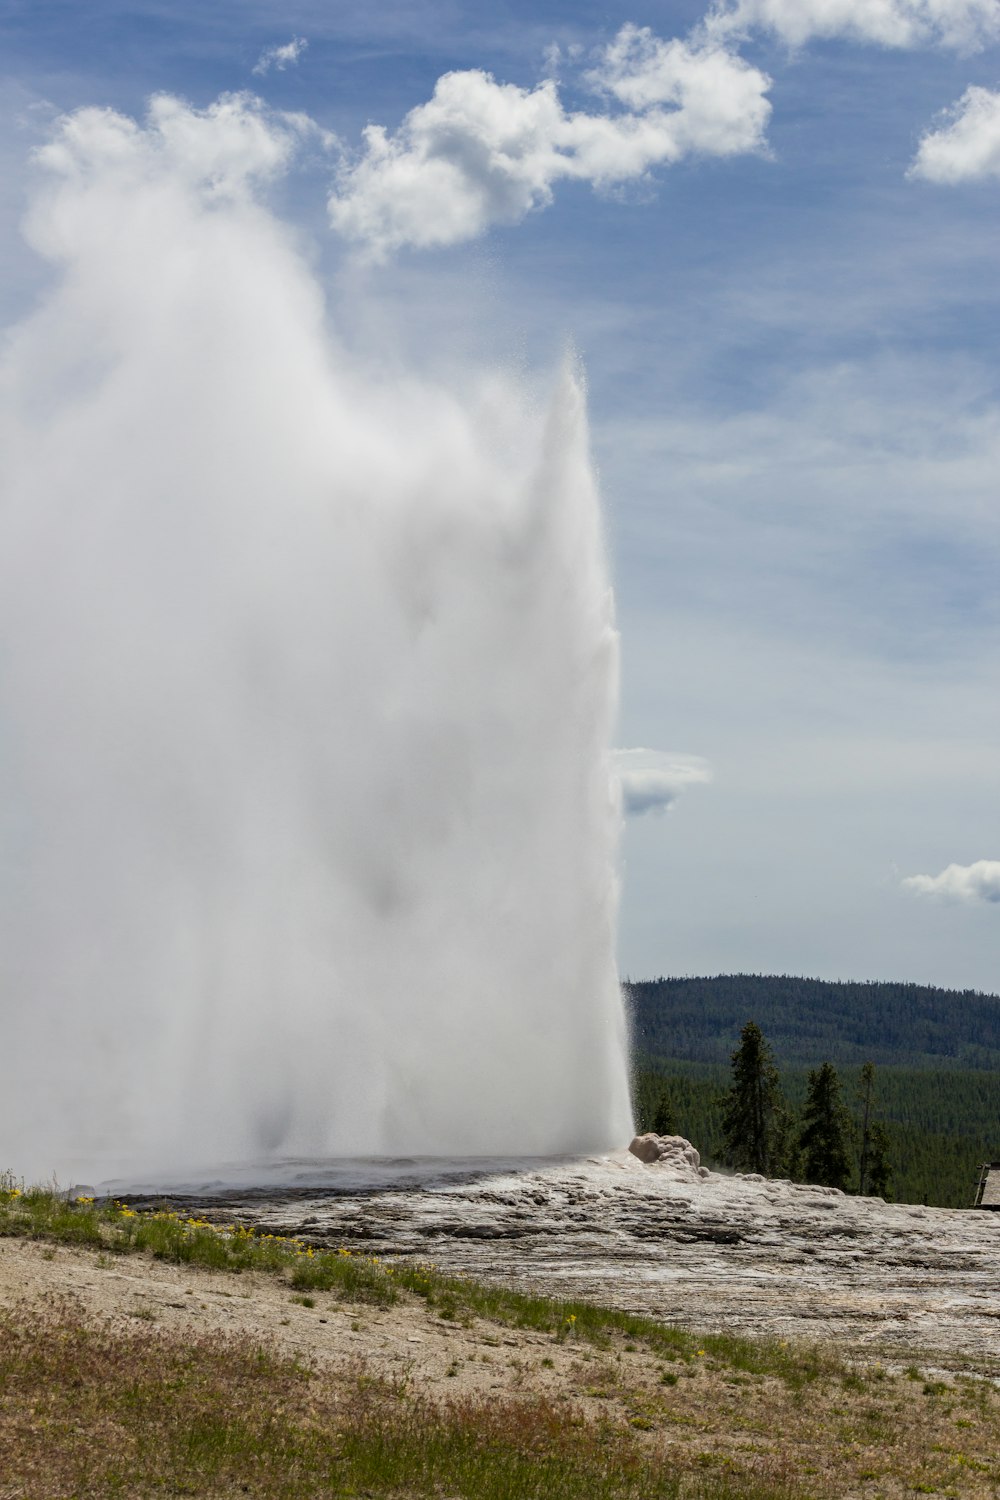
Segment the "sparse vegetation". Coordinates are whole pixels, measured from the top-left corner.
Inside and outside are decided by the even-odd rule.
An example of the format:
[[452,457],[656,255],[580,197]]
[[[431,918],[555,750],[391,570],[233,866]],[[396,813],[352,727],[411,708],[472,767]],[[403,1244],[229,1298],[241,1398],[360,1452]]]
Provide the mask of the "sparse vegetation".
[[[831,1348],[692,1332],[614,1310],[534,1296],[405,1263],[390,1264],[236,1229],[108,1203],[69,1202],[51,1189],[24,1191],[8,1177],[0,1190],[0,1232],[91,1253],[89,1264],[131,1252],[232,1273],[263,1272],[303,1308],[362,1302],[383,1334],[396,1318],[418,1316],[443,1353],[436,1391],[359,1361],[313,1366],[246,1337],[177,1331],[138,1306],[118,1325],[94,1324],[69,1307],[0,1313],[0,1491],[6,1500],[163,1494],[288,1496],[466,1497],[477,1500],[795,1500],[938,1493],[987,1500],[1000,1484],[1000,1397],[988,1382],[847,1361]],[[478,1361],[509,1384],[470,1393],[463,1383]],[[346,1307],[341,1326],[363,1327]]]
[[[620,1363],[611,1348],[594,1363],[562,1370],[555,1390],[434,1397],[405,1381],[384,1379],[361,1361],[338,1368],[307,1364],[244,1337],[168,1332],[149,1325],[89,1326],[70,1310],[0,1315],[0,1470],[5,1498],[20,1500],[187,1494],[213,1498],[245,1493],[275,1500],[366,1495],[404,1500],[445,1495],[480,1500],[833,1500],[847,1493],[889,1497],[934,1493],[988,1500],[1000,1481],[997,1393],[977,1382],[917,1383],[858,1372],[856,1392],[821,1374],[807,1401],[771,1375],[740,1375],[706,1350],[685,1381],[636,1354]],[[456,1358],[443,1373],[449,1386],[461,1366]]]
[[165,1208],[142,1214],[126,1204],[111,1200],[99,1202],[86,1198],[70,1198],[51,1187],[22,1187],[11,1173],[0,1174],[0,1236],[19,1236],[90,1246],[104,1253],[146,1252],[164,1261],[200,1265],[214,1270],[235,1272],[258,1271],[287,1277],[296,1291],[337,1290],[346,1300],[390,1305],[398,1296],[390,1269],[375,1259],[352,1255],[347,1250],[319,1252],[299,1239],[265,1234],[234,1224],[221,1226]]
[[0,1447],[4,1494],[47,1500],[65,1497],[145,1496],[152,1492],[210,1497],[247,1494],[281,1500],[318,1496],[462,1496],[474,1500],[714,1500],[791,1500],[801,1492],[779,1476],[780,1465],[722,1466],[712,1474],[645,1441],[653,1420],[586,1419],[577,1404],[542,1397],[432,1400],[373,1377],[362,1365],[338,1374],[304,1365],[246,1340],[207,1335],[182,1341],[148,1332],[88,1328],[65,1314],[0,1322],[0,1387],[5,1395]]

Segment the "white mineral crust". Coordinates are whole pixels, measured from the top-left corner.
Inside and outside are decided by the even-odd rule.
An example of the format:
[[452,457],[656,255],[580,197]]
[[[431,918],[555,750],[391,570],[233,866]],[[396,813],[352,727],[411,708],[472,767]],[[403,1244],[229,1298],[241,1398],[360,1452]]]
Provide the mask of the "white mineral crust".
[[243,1192],[216,1186],[216,1201],[198,1206],[208,1216],[297,1234],[311,1243],[433,1262],[439,1267],[567,1297],[584,1297],[694,1328],[834,1341],[873,1358],[923,1358],[943,1367],[1000,1373],[1000,1214],[899,1204],[749,1175],[724,1175],[701,1168],[697,1150],[680,1138],[639,1137],[646,1163],[631,1150],[555,1162],[342,1164],[286,1163],[280,1187]]

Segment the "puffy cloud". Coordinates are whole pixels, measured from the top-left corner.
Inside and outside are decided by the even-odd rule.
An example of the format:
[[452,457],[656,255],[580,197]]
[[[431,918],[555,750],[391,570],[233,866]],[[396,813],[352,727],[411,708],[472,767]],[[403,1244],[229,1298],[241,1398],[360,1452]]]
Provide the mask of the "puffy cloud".
[[399,248],[449,245],[474,238],[495,224],[513,224],[552,201],[554,184],[560,180],[585,181],[600,190],[643,178],[653,168],[695,154],[723,156],[762,149],[770,110],[767,76],[717,43],[662,42],[646,30],[627,25],[601,56],[586,80],[625,110],[567,113],[551,78],[530,89],[499,82],[482,70],[455,71],[439,78],[431,99],[410,111],[394,134],[375,124],[367,128],[362,156],[344,164],[329,202],[330,219],[337,232],[365,247],[371,259],[382,260]]
[[846,37],[889,47],[905,48],[933,44],[971,52],[1000,36],[1000,0],[718,0],[706,23],[708,34],[724,35],[758,29],[770,30],[790,45],[799,46],[814,38]]
[[297,63],[309,44],[307,38],[293,37],[288,43],[267,48],[261,54],[252,71],[255,76],[264,76],[273,68],[278,71],[282,71]]
[[991,903],[1000,903],[1000,860],[979,860],[967,866],[952,863],[937,876],[919,875],[906,878],[901,882],[904,888],[917,894],[933,896],[958,901],[983,901]]
[[649,813],[662,814],[670,808],[688,787],[709,782],[712,778],[708,764],[699,757],[674,755],[639,748],[616,750],[613,757],[614,771],[621,791],[622,807],[626,815],[639,816]]
[[951,110],[945,113],[946,122],[940,128],[928,131],[922,138],[909,175],[938,183],[949,184],[1000,176],[1000,94],[978,86],[970,86]]
[[648,29],[631,25],[624,26],[602,55],[599,66],[588,75],[593,86],[612,95],[630,110],[641,112],[665,105],[675,107],[669,121],[677,155],[690,151],[723,156],[761,149],[771,107],[764,96],[771,80],[736,55],[720,46],[699,47],[678,39],[663,41]]
[[[596,91],[609,95],[632,112],[623,116],[571,115],[570,137],[578,143],[580,159],[576,174],[600,186],[639,174],[658,161],[673,162],[688,154],[727,156],[763,150],[771,106],[766,97],[771,78],[722,45],[714,42],[658,39],[649,29],[627,24],[604,51],[586,79]],[[595,128],[625,138],[643,122],[653,132],[649,138],[650,161],[639,164],[626,153],[607,167],[587,154],[587,143]]]

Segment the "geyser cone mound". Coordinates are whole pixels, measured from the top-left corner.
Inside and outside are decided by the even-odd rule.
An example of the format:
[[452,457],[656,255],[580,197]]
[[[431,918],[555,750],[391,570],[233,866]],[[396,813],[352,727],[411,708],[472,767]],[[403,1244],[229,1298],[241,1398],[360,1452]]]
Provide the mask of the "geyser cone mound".
[[154,118],[147,129],[98,110],[72,116],[47,152],[29,233],[58,273],[37,314],[13,331],[4,365],[0,516],[0,753],[7,798],[0,829],[0,1000],[9,1068],[0,1102],[0,1155],[27,1174],[258,1159],[263,1155],[549,1153],[618,1144],[630,1134],[621,1004],[613,961],[617,811],[609,786],[607,748],[615,697],[616,644],[581,389],[567,369],[543,418],[514,386],[485,376],[460,396],[417,380],[369,381],[328,334],[319,290],[288,236],[258,201],[258,180],[281,164],[281,130],[233,104],[227,113]]

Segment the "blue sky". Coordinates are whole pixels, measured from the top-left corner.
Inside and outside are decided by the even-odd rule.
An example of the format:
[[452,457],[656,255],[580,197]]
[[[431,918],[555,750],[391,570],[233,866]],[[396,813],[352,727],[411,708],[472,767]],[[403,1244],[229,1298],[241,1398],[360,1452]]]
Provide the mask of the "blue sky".
[[[790,34],[783,0],[744,0],[743,15],[705,41],[703,5],[241,4],[11,3],[2,4],[0,233],[7,272],[0,311],[12,323],[31,305],[47,274],[19,237],[31,152],[58,113],[96,104],[141,117],[149,94],[168,91],[203,109],[224,92],[251,89],[276,110],[304,112],[341,145],[312,151],[279,192],[327,286],[331,317],[347,337],[433,373],[469,360],[549,371],[572,338],[588,369],[594,447],[604,491],[622,637],[621,743],[707,761],[713,779],[688,785],[668,810],[629,818],[625,836],[620,968],[634,976],[744,969],[998,988],[1000,730],[998,245],[1000,186],[992,103],[1000,86],[1000,8],[991,0],[883,0],[892,34],[871,35],[872,0],[838,0],[836,24],[801,41]],[[552,178],[551,198],[430,248],[403,243],[379,263],[329,227],[326,202],[339,160],[359,161],[366,124],[395,133],[446,73],[482,70],[526,92],[553,76],[564,111],[618,117],[628,104],[597,94],[588,76],[626,25],[649,29],[648,47],[679,38],[698,58],[710,47],[763,76],[771,113],[757,139],[721,153],[703,132],[693,148],[614,183]],[[297,59],[256,72],[263,54],[301,37]],[[818,0],[799,0],[798,17],[823,10]]]

